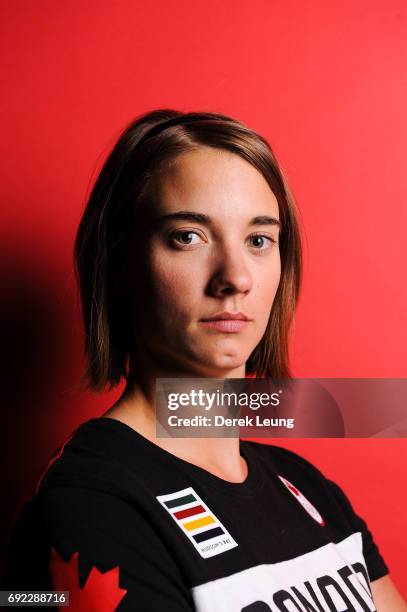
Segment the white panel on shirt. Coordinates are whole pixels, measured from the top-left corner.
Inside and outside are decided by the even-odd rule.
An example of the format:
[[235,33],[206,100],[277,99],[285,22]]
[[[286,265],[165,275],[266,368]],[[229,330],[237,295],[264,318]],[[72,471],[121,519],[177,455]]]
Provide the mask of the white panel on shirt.
[[362,534],[357,532],[336,544],[330,543],[313,551],[283,562],[258,565],[223,578],[217,579],[193,588],[192,592],[197,612],[314,612],[364,612],[376,610],[370,594],[370,589],[363,574],[360,570],[360,564],[366,569],[362,549]]

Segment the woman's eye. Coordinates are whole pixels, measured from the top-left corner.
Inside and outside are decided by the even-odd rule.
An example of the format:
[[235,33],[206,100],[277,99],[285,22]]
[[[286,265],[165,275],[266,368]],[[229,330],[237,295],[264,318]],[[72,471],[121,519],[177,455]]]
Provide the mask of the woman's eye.
[[250,246],[258,250],[264,250],[271,247],[276,241],[272,237],[264,235],[259,234],[255,234],[251,236],[250,235],[249,240]]
[[179,245],[188,246],[199,244],[203,241],[200,235],[196,232],[188,230],[178,230],[180,231],[173,232],[171,236],[172,240]]

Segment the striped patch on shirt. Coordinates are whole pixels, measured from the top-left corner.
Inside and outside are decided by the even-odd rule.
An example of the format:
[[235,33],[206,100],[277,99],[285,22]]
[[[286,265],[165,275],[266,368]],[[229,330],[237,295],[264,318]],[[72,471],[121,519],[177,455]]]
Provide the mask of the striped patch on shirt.
[[238,545],[224,526],[198,495],[191,486],[190,487],[168,494],[155,496],[160,503],[171,516],[175,522],[191,542],[202,557],[208,558],[226,551]]

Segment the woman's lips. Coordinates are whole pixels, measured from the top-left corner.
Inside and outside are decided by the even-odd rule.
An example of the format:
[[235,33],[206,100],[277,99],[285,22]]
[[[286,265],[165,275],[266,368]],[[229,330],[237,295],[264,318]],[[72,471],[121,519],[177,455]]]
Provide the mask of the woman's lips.
[[249,320],[235,319],[214,319],[210,320],[200,321],[201,324],[207,327],[217,330],[221,332],[232,333],[236,333],[241,331],[249,324]]
[[243,312],[222,311],[211,315],[207,318],[200,319],[200,323],[208,328],[227,333],[236,333],[242,331],[252,319]]

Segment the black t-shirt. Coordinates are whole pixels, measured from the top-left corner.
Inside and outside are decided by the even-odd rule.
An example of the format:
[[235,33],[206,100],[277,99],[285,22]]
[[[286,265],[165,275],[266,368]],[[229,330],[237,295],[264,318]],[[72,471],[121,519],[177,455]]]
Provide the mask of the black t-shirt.
[[244,483],[231,483],[169,453],[118,420],[101,417],[84,422],[66,442],[43,476],[33,498],[24,505],[11,535],[7,555],[5,588],[31,590],[70,590],[72,610],[101,610],[171,612],[272,612],[375,611],[368,583],[389,573],[365,523],[354,511],[341,489],[298,455],[280,447],[240,440],[240,452],[247,461],[249,472]]

